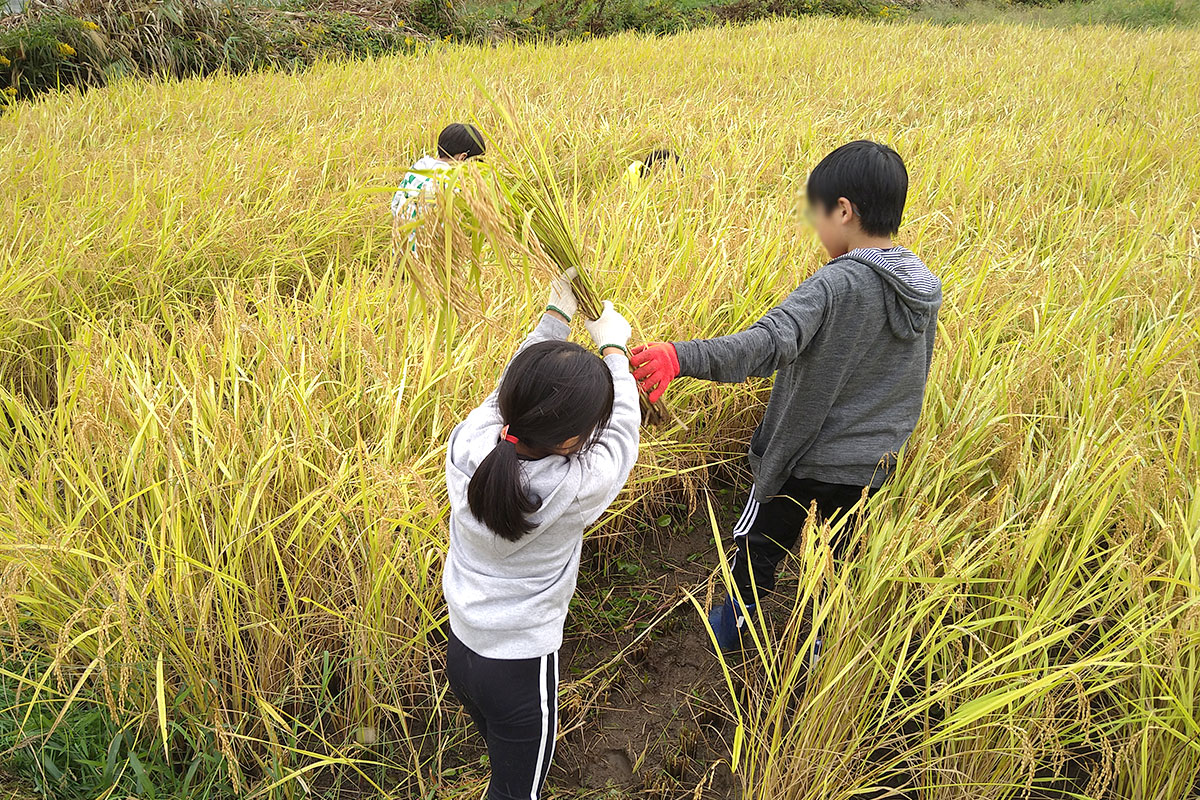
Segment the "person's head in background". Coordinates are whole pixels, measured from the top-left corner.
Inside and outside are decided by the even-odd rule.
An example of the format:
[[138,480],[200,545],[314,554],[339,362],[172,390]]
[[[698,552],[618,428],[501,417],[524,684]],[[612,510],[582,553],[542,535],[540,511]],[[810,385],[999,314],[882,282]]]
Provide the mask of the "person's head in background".
[[468,501],[472,514],[505,540],[516,541],[536,527],[528,517],[539,508],[539,499],[530,496],[522,480],[521,460],[576,455],[589,447],[610,421],[614,402],[614,386],[611,372],[599,356],[577,344],[553,339],[533,344],[517,355],[506,369],[498,390],[497,402],[504,429],[495,447],[480,463],[468,485]]
[[670,149],[661,148],[653,150],[641,159],[641,176],[645,177],[657,169],[673,164],[678,166],[682,171],[682,163],[680,157]]
[[486,141],[481,131],[474,124],[452,123],[444,128],[439,135],[437,145],[439,158],[449,161],[460,161],[483,156],[486,151]]
[[887,248],[893,246],[892,237],[898,232],[907,196],[908,176],[903,160],[891,147],[871,141],[857,140],[839,147],[824,158],[810,173],[807,183],[808,217],[830,257],[836,258],[858,248],[869,247]]

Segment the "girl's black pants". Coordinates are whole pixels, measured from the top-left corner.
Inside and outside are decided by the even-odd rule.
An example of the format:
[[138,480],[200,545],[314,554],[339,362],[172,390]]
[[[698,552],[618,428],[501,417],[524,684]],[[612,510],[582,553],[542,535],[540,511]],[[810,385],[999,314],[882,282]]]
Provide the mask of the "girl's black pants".
[[447,674],[452,691],[468,712],[486,743],[491,769],[487,800],[537,800],[553,757],[557,724],[558,652],[536,658],[513,660],[487,658],[472,651],[450,631],[447,646]]

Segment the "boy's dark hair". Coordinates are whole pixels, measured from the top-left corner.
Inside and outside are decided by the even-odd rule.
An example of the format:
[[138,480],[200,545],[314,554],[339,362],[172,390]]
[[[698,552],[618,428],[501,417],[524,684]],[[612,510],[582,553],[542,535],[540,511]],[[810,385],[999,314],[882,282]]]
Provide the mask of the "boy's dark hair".
[[837,205],[838,198],[844,197],[852,204],[865,233],[877,236],[893,235],[899,230],[908,190],[908,175],[902,159],[893,149],[885,145],[867,140],[858,140],[838,147],[823,159],[810,173],[807,183],[807,194],[810,204],[820,203],[827,211]]
[[461,156],[473,157],[482,156],[486,151],[486,141],[481,131],[474,124],[452,123],[444,128],[439,135],[437,145],[439,157],[444,158],[453,158]]
[[641,165],[639,169],[639,176],[644,177],[659,164],[663,164],[673,161],[682,168],[682,163],[680,157],[670,149],[661,148],[650,151],[641,161]]
[[[516,356],[506,370],[498,390],[499,412],[510,433],[535,455],[548,455],[567,440],[582,436],[585,449],[607,425],[613,409],[614,391],[612,376],[604,362],[590,351],[572,342],[553,340],[533,344]],[[528,517],[539,508],[539,501],[529,495],[523,483],[516,444],[502,439],[477,468],[468,485],[467,498],[472,514],[498,535],[509,541],[517,541],[535,527]]]

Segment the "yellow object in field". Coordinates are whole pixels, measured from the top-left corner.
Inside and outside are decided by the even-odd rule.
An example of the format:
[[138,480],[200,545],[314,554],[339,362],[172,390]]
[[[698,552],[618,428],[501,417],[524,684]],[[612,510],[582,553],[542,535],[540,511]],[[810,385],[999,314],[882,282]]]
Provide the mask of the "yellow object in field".
[[623,175],[622,179],[626,186],[634,190],[636,190],[642,186],[644,182],[644,175],[647,170],[646,165],[641,160],[634,160],[628,166]]

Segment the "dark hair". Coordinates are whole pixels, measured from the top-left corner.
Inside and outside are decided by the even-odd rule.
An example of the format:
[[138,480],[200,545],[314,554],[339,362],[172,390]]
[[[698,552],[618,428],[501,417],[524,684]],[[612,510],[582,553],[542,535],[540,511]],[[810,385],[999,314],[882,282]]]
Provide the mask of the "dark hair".
[[437,144],[439,156],[443,158],[454,158],[460,156],[475,157],[484,155],[486,151],[486,141],[481,131],[474,124],[452,123],[444,128],[439,135]]
[[[518,438],[523,446],[537,456],[549,455],[564,442],[582,436],[586,448],[608,423],[613,409],[614,389],[611,373],[602,360],[587,349],[567,341],[553,340],[533,344],[517,355],[507,368],[498,390],[499,411],[510,435]],[[515,443],[500,440],[492,451],[478,466],[468,485],[467,498],[471,513],[505,540],[517,541],[535,527],[527,517],[539,508],[540,499],[530,496],[523,482]]]
[[866,140],[858,140],[839,147],[824,158],[810,173],[807,183],[807,195],[810,203],[820,203],[827,211],[836,206],[839,198],[844,197],[853,205],[864,233],[879,236],[895,234],[899,230],[908,188],[908,175],[902,158],[889,146]]
[[670,161],[674,161],[682,170],[682,163],[680,157],[670,149],[660,148],[651,151],[641,159],[641,165],[639,169],[639,175],[642,177],[646,176],[651,170],[661,163],[665,164]]

